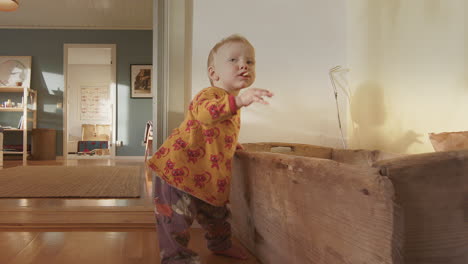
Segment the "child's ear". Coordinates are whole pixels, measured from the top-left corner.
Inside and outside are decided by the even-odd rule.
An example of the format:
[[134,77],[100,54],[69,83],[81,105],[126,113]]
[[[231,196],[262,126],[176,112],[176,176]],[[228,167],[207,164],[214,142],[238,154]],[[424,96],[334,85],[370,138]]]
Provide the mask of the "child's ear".
[[208,66],[208,74],[210,79],[214,81],[218,81],[219,80],[219,76],[217,74],[214,68],[214,66],[210,66],[209,68]]

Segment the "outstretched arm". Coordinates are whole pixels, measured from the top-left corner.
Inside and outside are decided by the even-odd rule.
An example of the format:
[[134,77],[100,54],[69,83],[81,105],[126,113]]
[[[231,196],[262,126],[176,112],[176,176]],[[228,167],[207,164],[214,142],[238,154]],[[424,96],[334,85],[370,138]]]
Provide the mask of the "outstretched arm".
[[264,97],[271,97],[275,94],[265,89],[255,88],[250,88],[241,94],[235,97],[235,102],[237,107],[239,108],[248,106],[254,102],[256,102],[264,104],[268,104],[268,102],[264,100]]

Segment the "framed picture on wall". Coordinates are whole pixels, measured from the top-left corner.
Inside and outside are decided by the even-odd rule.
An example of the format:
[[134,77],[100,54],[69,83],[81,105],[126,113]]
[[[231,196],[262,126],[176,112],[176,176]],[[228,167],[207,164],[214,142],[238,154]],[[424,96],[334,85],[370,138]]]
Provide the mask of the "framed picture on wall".
[[0,87],[30,87],[31,73],[31,56],[0,56]]
[[131,98],[152,98],[152,65],[140,65],[132,64],[131,67],[131,77],[130,81],[131,83]]

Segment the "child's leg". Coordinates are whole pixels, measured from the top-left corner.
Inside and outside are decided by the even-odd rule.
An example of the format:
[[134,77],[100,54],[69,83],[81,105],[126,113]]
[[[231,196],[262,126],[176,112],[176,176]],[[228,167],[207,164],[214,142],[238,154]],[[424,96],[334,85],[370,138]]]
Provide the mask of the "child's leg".
[[193,198],[194,202],[196,202],[197,210],[196,219],[206,231],[205,237],[207,240],[207,246],[213,253],[241,259],[247,259],[247,252],[240,247],[233,245],[231,239],[231,225],[227,220],[230,215],[230,211],[226,206],[218,207],[213,206],[199,199]]
[[157,231],[160,250],[161,264],[200,264],[198,255],[194,252],[187,248],[190,238],[189,228],[193,222],[194,216],[193,210],[192,197],[177,189],[167,184],[157,176],[153,178],[153,196],[155,204],[155,212],[157,224]]

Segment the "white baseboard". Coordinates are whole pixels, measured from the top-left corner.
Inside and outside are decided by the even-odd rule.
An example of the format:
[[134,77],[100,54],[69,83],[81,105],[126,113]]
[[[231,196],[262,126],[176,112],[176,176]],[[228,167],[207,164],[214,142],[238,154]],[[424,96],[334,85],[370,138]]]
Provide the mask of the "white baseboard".
[[120,159],[118,160],[123,159],[138,160],[144,161],[144,156],[115,156],[115,159]]
[[[115,159],[120,160],[126,159],[124,160],[139,160],[144,161],[144,156],[115,156],[114,160]],[[90,159],[92,159],[97,157],[104,158],[108,158],[110,157],[96,156],[90,156],[85,158]],[[64,156],[58,156],[57,155],[56,160],[64,160]],[[80,157],[74,158],[72,159],[78,159],[83,157],[81,155]]]

